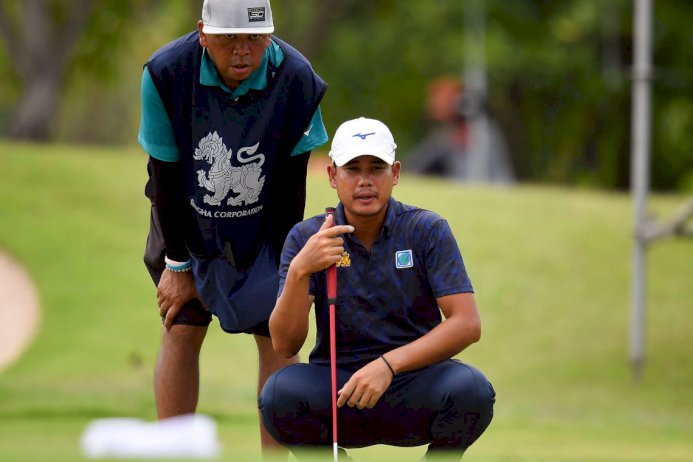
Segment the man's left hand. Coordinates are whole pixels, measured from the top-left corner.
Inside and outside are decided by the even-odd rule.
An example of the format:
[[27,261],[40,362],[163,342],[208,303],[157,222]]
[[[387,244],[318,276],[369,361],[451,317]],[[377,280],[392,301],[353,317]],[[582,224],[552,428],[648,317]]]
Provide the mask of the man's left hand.
[[392,382],[393,377],[391,372],[385,362],[378,358],[357,371],[352,376],[346,384],[338,392],[338,397],[337,406],[342,407],[345,403],[350,407],[357,407],[358,409],[373,408]]

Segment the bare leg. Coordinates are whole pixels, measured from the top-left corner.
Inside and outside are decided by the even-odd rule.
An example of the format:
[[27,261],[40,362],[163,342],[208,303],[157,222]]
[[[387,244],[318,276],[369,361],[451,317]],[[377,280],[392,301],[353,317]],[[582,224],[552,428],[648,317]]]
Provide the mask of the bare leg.
[[207,331],[207,327],[184,325],[173,325],[170,330],[162,329],[161,347],[157,361],[154,379],[154,387],[157,412],[159,419],[195,412],[198,400],[199,388],[199,354]]
[[[270,375],[276,371],[286,366],[299,362],[298,356],[294,356],[290,358],[286,358],[274,352],[272,345],[271,338],[262,336],[254,335],[255,340],[257,344],[259,356],[259,367],[258,396]],[[266,430],[260,416],[260,429],[261,443],[263,456],[271,455],[276,456],[288,453]]]

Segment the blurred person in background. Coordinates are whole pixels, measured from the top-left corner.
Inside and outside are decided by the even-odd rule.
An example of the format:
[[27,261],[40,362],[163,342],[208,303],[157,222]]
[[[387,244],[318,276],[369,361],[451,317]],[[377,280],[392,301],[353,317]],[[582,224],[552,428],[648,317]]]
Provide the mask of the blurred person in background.
[[[275,36],[270,0],[205,0],[196,30],[165,45],[150,57],[142,74],[142,112],[139,142],[149,156],[146,195],[152,202],[150,227],[144,261],[157,287],[157,299],[163,326],[154,382],[157,411],[159,419],[196,412],[199,390],[199,354],[213,314],[225,332],[252,334],[259,353],[259,392],[271,372],[298,361],[297,356],[283,357],[273,351],[267,321],[276,300],[278,259],[285,237],[292,226],[303,218],[307,167],[310,151],[328,141],[319,106],[327,86],[298,51]],[[260,423],[263,450],[278,446]]]
[[413,173],[439,176],[472,183],[512,184],[515,179],[504,137],[498,125],[487,113],[483,103],[472,92],[465,92],[463,85],[458,78],[444,75],[434,80],[428,85],[426,93],[426,114],[434,124],[431,130],[407,155],[407,170]]

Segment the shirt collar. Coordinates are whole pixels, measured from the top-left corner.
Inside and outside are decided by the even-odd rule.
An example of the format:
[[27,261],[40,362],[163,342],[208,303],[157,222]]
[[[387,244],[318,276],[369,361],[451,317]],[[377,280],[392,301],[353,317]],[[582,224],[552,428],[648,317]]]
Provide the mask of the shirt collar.
[[278,66],[283,58],[283,54],[279,45],[272,41],[270,45],[265,52],[260,66],[234,90],[224,84],[213,62],[207,53],[206,48],[203,48],[200,76],[199,81],[201,85],[210,86],[216,86],[231,94],[234,98],[242,96],[252,90],[263,91],[267,86],[267,72],[268,64],[271,60],[273,65]]
[[391,232],[395,225],[395,221],[399,211],[399,203],[391,196],[388,201],[388,207],[384,223],[383,222],[382,233],[383,237],[388,238],[391,236]]

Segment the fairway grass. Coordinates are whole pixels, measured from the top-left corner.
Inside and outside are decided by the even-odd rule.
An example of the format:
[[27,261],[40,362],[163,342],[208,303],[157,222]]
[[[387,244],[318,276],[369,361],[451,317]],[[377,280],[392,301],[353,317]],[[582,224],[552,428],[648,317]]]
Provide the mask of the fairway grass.
[[[471,461],[526,462],[630,461],[673,462],[693,461],[693,338],[693,241],[680,239],[657,242],[648,253],[646,366],[640,383],[633,383],[628,362],[632,205],[626,194],[541,186],[522,186],[504,189],[465,185],[406,175],[406,162],[401,182],[393,192],[397,199],[436,211],[447,218],[455,234],[474,285],[483,325],[482,340],[458,357],[480,368],[491,380],[498,394],[494,422],[464,458]],[[146,158],[137,148],[113,149],[0,142],[0,247],[24,265],[39,289],[43,320],[34,342],[18,361],[0,373],[0,461],[85,461],[80,451],[79,437],[91,419],[122,416],[155,419],[151,382],[159,335],[155,292],[141,261],[150,210],[143,194]],[[203,347],[199,412],[211,415],[217,422],[225,462],[260,460],[256,405],[256,351],[250,336],[226,336],[214,322]],[[417,461],[425,448],[377,447],[349,451],[356,461]],[[321,172],[310,172],[306,216],[322,212],[325,206],[336,205],[336,195]],[[685,197],[659,194],[651,200],[651,212],[660,217],[670,216]],[[301,356],[306,358],[314,339],[310,338]]]

